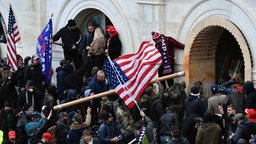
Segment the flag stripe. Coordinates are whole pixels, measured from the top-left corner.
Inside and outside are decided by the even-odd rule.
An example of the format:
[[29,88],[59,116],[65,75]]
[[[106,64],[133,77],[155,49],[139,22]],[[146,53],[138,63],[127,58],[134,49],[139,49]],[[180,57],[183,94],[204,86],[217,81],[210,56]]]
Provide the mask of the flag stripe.
[[8,63],[14,71],[16,71],[18,67],[17,66],[17,58],[16,45],[15,45],[20,39],[20,35],[19,31],[14,14],[12,10],[12,9],[11,5],[10,5],[8,21],[7,40],[7,61]]
[[[157,71],[162,61],[161,55],[157,49],[155,48],[154,44],[149,42],[150,41],[144,41],[140,46],[138,52],[134,54],[131,54],[125,55],[114,60],[121,70],[125,75],[125,77],[129,77],[128,78],[123,84],[114,84],[112,85],[116,85],[115,90],[123,100],[128,107],[131,108],[135,105],[135,101],[137,101],[142,93],[146,88],[150,82],[153,77],[157,74]],[[111,78],[110,82],[117,82],[118,76],[113,76],[114,72],[110,71],[108,66],[106,66],[105,69],[109,78]]]

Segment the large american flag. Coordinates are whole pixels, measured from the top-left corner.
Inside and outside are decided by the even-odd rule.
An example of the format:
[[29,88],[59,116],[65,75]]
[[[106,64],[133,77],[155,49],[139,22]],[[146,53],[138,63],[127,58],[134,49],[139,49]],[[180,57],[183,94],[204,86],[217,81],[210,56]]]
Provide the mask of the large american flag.
[[132,108],[138,100],[140,96],[146,88],[152,79],[152,78],[156,76],[158,69],[162,62],[162,57],[158,50],[156,49],[154,44],[148,41],[143,41],[139,48],[139,51],[135,54],[130,54],[122,56],[112,61],[109,56],[104,65],[105,70],[109,81],[117,93],[122,99],[128,107],[128,108]]
[[9,13],[8,24],[7,45],[7,61],[9,65],[10,67],[11,65],[12,70],[16,71],[17,69],[17,58],[16,45],[15,45],[20,39],[20,35],[18,27],[16,21],[11,5],[10,6]]

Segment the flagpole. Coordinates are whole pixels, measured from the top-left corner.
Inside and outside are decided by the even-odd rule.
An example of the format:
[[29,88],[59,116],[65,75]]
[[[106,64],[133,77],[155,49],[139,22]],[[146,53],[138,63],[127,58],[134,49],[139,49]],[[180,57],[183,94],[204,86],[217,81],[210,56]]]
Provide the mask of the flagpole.
[[[76,100],[72,100],[74,101],[69,102],[54,106],[53,109],[56,110],[61,109],[75,105],[91,100],[95,98],[99,98],[104,96],[108,96],[109,95],[114,94],[116,93],[114,89],[111,90],[97,94],[87,97],[78,99]],[[182,72],[175,73],[165,76],[154,79],[149,83],[153,83],[157,81],[163,81],[169,79],[180,77],[185,75],[185,72],[184,71],[180,71]]]

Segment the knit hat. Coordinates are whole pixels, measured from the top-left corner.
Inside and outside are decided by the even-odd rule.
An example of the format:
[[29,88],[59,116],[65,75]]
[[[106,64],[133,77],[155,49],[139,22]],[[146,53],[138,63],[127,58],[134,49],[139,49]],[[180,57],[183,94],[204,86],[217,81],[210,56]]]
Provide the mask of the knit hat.
[[11,139],[15,139],[16,137],[16,132],[14,131],[9,131],[8,134],[8,138]]
[[155,40],[159,38],[160,37],[160,33],[152,31],[151,33],[153,41],[154,40]]
[[71,19],[68,21],[68,22],[67,26],[72,27],[72,26],[76,26],[76,24],[75,20]]
[[43,134],[43,138],[48,139],[46,140],[52,141],[53,139],[52,135],[50,134],[52,133],[47,132]]
[[116,30],[114,26],[110,25],[109,27],[108,25],[107,31],[111,33],[116,32]]

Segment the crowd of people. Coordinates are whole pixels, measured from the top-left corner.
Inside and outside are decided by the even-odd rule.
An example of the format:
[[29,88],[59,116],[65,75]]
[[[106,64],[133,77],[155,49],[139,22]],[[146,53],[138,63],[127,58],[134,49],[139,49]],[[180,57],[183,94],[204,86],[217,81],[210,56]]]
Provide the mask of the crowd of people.
[[[250,143],[254,144],[256,140],[256,92],[252,82],[248,81],[242,84],[236,77],[234,77],[220,85],[214,84],[210,86],[211,91],[211,95],[206,95],[202,81],[196,81],[193,86],[189,89],[189,93],[185,93],[186,85],[185,81],[175,83],[172,79],[165,83],[158,82],[148,85],[139,99],[136,106],[131,109],[129,109],[121,98],[116,94],[91,99],[91,100],[57,110],[53,110],[54,106],[91,96],[113,89],[103,69],[103,64],[107,53],[111,60],[117,58],[121,55],[122,45],[115,27],[111,25],[105,30],[110,34],[106,37],[102,29],[92,22],[88,24],[88,32],[82,35],[74,20],[69,20],[67,25],[61,29],[51,38],[50,43],[53,43],[61,38],[64,52],[64,59],[60,61],[59,66],[55,69],[56,74],[57,84],[55,85],[44,82],[42,71],[42,65],[39,55],[28,56],[23,59],[20,55],[17,56],[18,62],[18,71],[11,71],[5,59],[0,59],[1,68],[0,111],[0,143],[7,144],[15,143],[22,144],[110,144],[114,143],[123,144],[130,144],[134,143],[145,144],[234,144]],[[152,38],[166,61],[161,66],[158,72],[161,76],[174,73],[174,48],[184,49],[184,45],[172,38],[156,32],[152,32]]]

